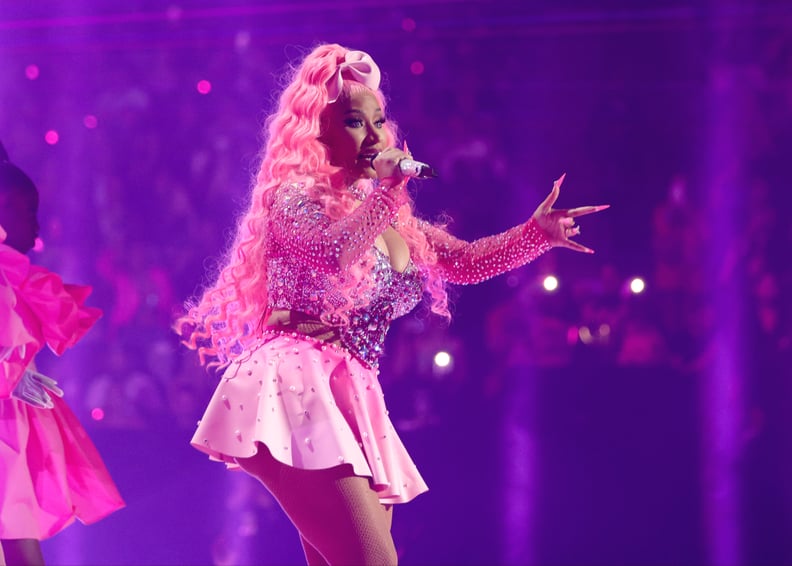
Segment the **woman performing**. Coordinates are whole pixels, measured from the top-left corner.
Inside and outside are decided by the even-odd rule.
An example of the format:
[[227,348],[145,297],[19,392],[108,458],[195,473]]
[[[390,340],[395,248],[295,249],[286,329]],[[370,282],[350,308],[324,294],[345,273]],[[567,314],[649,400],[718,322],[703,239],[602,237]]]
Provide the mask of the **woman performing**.
[[203,361],[221,365],[225,372],[191,442],[213,458],[237,466],[259,479],[277,500],[299,532],[308,564],[396,564],[397,558],[390,530],[393,504],[406,502],[428,489],[389,420],[376,370],[387,330],[393,320],[410,312],[426,294],[432,311],[449,318],[445,283],[473,284],[528,263],[556,245],[590,254],[591,250],[569,239],[579,233],[574,218],[606,208],[601,205],[554,211],[562,179],[528,221],[505,232],[469,243],[453,237],[444,228],[415,217],[408,190],[410,154],[397,148],[396,127],[387,120],[378,67],[368,54],[330,44],[317,47],[305,58],[282,93],[277,111],[268,119],[268,136],[247,212],[239,221],[236,238],[215,281],[177,324],[187,343],[199,352]]
[[91,290],[87,287],[64,284],[57,275],[31,263],[25,254],[33,248],[39,227],[37,217],[39,198],[36,187],[27,175],[9,161],[4,149],[0,145],[0,321],[0,489],[0,542],[2,546],[0,564],[19,565],[38,565],[44,563],[39,541],[51,537],[78,519],[85,523],[92,523],[123,507],[124,503],[94,446],[76,417],[61,398],[62,392],[54,381],[36,371],[33,357],[46,346],[59,355],[72,346],[86,333],[101,315],[100,310],[83,305]]

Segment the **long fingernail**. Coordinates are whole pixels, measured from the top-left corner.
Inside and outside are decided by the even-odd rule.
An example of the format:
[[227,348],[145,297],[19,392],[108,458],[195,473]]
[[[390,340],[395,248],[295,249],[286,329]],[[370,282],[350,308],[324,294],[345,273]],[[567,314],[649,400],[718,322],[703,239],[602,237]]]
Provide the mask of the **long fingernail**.
[[562,184],[565,178],[566,173],[564,173],[553,183],[559,186]]
[[608,205],[600,205],[595,207],[596,211],[599,211],[604,210],[610,207],[612,205],[606,204]]

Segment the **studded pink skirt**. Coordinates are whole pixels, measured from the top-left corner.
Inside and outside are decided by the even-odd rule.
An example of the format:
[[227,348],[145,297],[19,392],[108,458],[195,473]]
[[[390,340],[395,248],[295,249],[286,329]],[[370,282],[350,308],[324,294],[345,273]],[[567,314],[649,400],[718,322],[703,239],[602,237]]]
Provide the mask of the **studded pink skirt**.
[[299,335],[266,334],[260,345],[227,368],[190,443],[214,459],[225,462],[231,467],[236,465],[235,459],[253,456],[259,450],[259,443],[266,445],[273,456],[282,463],[302,469],[325,469],[349,463],[356,475],[371,478],[371,484],[382,503],[405,503],[428,489],[398,436],[388,416],[376,371],[368,368],[343,349]]

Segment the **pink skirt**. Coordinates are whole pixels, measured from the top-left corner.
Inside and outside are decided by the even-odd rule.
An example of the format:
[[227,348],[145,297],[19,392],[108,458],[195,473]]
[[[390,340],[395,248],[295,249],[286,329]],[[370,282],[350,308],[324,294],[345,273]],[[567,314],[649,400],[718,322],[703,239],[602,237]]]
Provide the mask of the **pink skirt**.
[[86,524],[95,522],[125,505],[96,449],[76,417],[62,399],[53,396],[54,409],[38,409],[15,399],[0,400],[0,488],[3,492],[0,502],[0,539],[13,539],[28,538],[42,540],[55,535],[77,519]]
[[299,335],[266,334],[261,344],[227,368],[190,443],[211,457],[235,467],[235,458],[251,457],[258,452],[258,443],[265,444],[273,456],[282,463],[302,469],[325,469],[349,463],[356,475],[369,478],[382,503],[405,503],[428,489],[398,436],[388,416],[376,371],[367,368],[343,349]]

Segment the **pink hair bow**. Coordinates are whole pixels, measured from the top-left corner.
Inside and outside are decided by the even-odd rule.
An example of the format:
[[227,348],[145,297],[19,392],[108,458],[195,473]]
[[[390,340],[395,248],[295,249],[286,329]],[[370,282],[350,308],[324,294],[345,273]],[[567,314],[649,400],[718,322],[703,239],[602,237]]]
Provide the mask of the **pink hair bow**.
[[328,103],[333,103],[338,99],[343,87],[343,78],[351,79],[364,85],[373,90],[377,90],[379,86],[381,77],[379,68],[371,57],[366,53],[362,51],[348,51],[345,55],[344,62],[338,64],[337,69],[327,82],[326,85],[328,93]]

